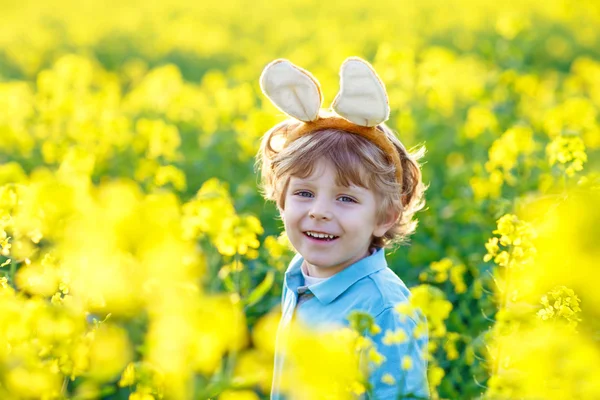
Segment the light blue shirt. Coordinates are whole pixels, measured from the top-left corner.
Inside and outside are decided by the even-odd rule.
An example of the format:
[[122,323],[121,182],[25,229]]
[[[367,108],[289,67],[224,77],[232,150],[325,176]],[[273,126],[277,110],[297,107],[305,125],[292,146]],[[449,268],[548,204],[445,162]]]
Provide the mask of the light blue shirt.
[[[273,382],[271,394],[271,400],[283,400],[287,397],[279,391],[280,381],[285,362],[285,354],[280,332],[291,322],[293,316],[307,326],[315,328],[333,323],[349,327],[348,315],[354,310],[367,312],[375,318],[375,322],[381,329],[380,333],[372,337],[378,352],[384,356],[385,360],[368,378],[373,387],[374,396],[369,399],[385,400],[398,399],[403,394],[429,398],[429,391],[427,381],[427,362],[424,356],[427,346],[428,339],[427,335],[414,339],[413,332],[418,322],[426,324],[425,318],[419,313],[415,319],[408,317],[402,318],[394,308],[397,304],[409,301],[410,292],[403,281],[387,266],[384,250],[380,248],[369,256],[362,259],[323,281],[306,288],[301,269],[304,260],[298,253],[292,260],[285,274],[282,296],[282,314],[277,334]],[[383,345],[382,340],[387,330],[394,331],[402,328],[409,337],[408,341],[399,344]],[[304,291],[308,291],[314,295],[297,306],[299,286]],[[407,371],[402,369],[402,359],[406,354],[412,358],[412,368]],[[380,380],[387,372],[397,381],[395,385],[386,384]]]

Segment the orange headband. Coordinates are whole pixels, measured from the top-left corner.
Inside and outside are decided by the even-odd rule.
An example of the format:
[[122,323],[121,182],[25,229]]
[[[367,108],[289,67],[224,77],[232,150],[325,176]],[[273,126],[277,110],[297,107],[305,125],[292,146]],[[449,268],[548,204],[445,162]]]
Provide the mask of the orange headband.
[[338,113],[325,116],[321,113],[322,95],[319,82],[307,71],[283,59],[275,60],[265,67],[260,79],[261,89],[277,108],[288,115],[303,122],[288,134],[284,147],[304,135],[320,130],[333,128],[359,135],[372,142],[385,152],[388,158],[395,166],[395,175],[398,183],[402,184],[403,169],[400,158],[395,146],[382,130],[377,128],[378,124],[385,122],[389,116],[389,106],[385,87],[371,66],[365,61],[357,57],[350,57],[343,63],[340,72],[340,91],[332,104],[332,109]]

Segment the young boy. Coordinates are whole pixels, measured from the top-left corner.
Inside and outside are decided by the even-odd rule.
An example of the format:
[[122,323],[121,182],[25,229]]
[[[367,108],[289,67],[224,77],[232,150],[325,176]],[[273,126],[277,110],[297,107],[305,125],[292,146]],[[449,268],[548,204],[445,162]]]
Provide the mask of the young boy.
[[[265,133],[256,163],[261,166],[261,188],[265,197],[276,202],[290,242],[297,252],[285,274],[282,297],[282,315],[277,338],[275,364],[271,399],[295,399],[293,388],[283,394],[280,382],[286,359],[280,336],[294,317],[310,328],[334,324],[349,325],[348,316],[353,311],[368,312],[381,331],[372,338],[378,352],[384,356],[384,361],[369,377],[375,399],[396,399],[405,396],[428,398],[426,350],[427,334],[414,335],[426,322],[420,313],[403,317],[395,310],[395,306],[409,301],[410,293],[403,281],[387,266],[384,249],[405,240],[417,228],[412,216],[423,207],[423,186],[418,160],[425,150],[410,154],[384,122],[389,114],[385,89],[370,65],[360,59],[351,58],[341,66],[342,88],[332,107],[338,115],[320,109],[321,97],[319,85],[312,75],[285,60],[277,60],[266,67],[261,78],[261,88],[276,106],[292,117]],[[407,338],[391,344],[384,341],[385,333],[398,333],[402,329]],[[402,365],[407,356],[411,359],[410,369]],[[350,95],[345,92],[344,87],[353,89]]]

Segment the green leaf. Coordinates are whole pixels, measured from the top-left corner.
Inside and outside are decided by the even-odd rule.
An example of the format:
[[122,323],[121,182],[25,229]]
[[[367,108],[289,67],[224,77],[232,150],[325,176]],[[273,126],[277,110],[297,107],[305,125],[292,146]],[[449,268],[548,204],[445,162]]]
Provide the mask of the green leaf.
[[274,282],[275,275],[275,271],[271,270],[267,272],[267,273],[264,279],[248,296],[244,301],[245,307],[251,306],[255,304],[263,298],[265,294],[269,291],[272,286]]

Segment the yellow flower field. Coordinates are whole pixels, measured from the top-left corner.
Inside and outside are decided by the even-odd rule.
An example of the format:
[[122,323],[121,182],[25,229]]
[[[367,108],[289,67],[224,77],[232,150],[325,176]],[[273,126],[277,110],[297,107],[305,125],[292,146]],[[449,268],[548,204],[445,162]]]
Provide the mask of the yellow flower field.
[[[61,0],[54,2],[1,0],[0,49],[0,399],[193,399],[252,400],[269,398],[283,275],[293,254],[273,204],[266,204],[258,192],[254,159],[262,134],[285,117],[260,92],[259,75],[267,63],[283,57],[317,75],[329,105],[339,87],[339,66],[348,56],[359,56],[371,62],[386,86],[392,111],[388,124],[407,147],[425,145],[426,208],[417,214],[419,225],[410,242],[388,255],[389,265],[412,290],[412,302],[395,308],[402,314],[421,309],[428,318],[428,376],[432,399],[600,399],[600,292],[597,288],[600,227],[600,2],[593,0],[493,2],[483,0],[342,2],[229,0],[218,2],[108,0],[104,2]],[[364,333],[378,332],[368,315],[354,315],[347,329],[315,337],[299,327],[290,338],[294,367],[285,378],[294,399],[352,399],[368,393],[363,371],[353,367],[362,353],[374,369],[382,360]],[[405,332],[389,332],[384,339],[389,344],[405,341]],[[396,385],[399,378],[387,375],[384,384]],[[406,357],[401,368],[409,370],[413,362]]]

